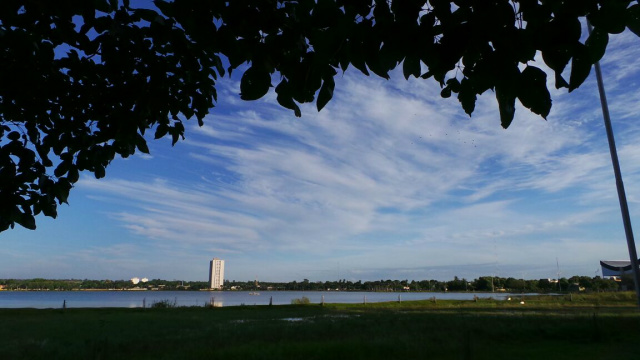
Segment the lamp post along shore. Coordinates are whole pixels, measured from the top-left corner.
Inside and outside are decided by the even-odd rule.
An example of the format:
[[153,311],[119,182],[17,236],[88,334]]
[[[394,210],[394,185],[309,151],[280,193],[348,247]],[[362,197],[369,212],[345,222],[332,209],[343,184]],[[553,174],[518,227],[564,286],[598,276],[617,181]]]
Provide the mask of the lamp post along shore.
[[[629,211],[616,148],[605,91],[603,83],[601,69],[598,60],[594,65],[605,127],[615,176],[617,192],[622,215],[624,228],[627,242],[628,250],[630,258],[638,307],[640,308],[640,270],[638,266],[638,258],[632,228]],[[588,32],[590,36],[592,32],[592,25],[587,23]]]

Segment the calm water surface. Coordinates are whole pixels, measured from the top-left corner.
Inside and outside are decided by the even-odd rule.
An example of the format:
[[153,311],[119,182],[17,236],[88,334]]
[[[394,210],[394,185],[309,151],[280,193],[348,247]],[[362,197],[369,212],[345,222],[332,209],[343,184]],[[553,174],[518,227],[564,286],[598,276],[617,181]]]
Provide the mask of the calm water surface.
[[61,308],[65,302],[68,308],[92,308],[109,307],[130,308],[150,306],[155,302],[167,300],[180,306],[202,306],[212,302],[217,306],[262,305],[268,305],[271,298],[274,305],[290,304],[292,300],[304,297],[309,298],[312,303],[320,303],[324,297],[325,303],[361,303],[365,301],[374,302],[397,301],[399,297],[403,300],[422,300],[434,297],[438,299],[469,300],[473,299],[474,295],[483,298],[505,299],[510,296],[520,296],[503,293],[442,293],[434,292],[412,293],[377,292],[304,291],[265,291],[253,296],[250,292],[234,291],[0,291],[0,308]]

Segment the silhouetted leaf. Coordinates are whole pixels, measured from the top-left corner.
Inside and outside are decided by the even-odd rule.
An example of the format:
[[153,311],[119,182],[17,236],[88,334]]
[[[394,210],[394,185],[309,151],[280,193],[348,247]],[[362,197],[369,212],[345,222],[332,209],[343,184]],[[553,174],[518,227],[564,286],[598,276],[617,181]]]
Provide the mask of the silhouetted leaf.
[[154,137],[155,139],[159,139],[163,137],[167,134],[169,129],[167,125],[165,124],[159,124],[156,130]]
[[142,135],[138,134],[137,133],[136,140],[136,146],[138,149],[140,151],[146,154],[149,154],[149,150],[146,141]]
[[324,80],[323,84],[318,94],[317,103],[317,108],[319,112],[330,100],[333,96],[334,89],[335,87],[335,83],[332,75]]
[[62,161],[56,168],[54,172],[54,175],[57,177],[61,177],[68,172],[70,165],[70,161],[64,160],[66,161]]
[[[169,128],[169,133],[171,134],[172,138],[172,146],[175,145],[180,138],[181,136],[184,140],[184,126],[182,122],[181,121],[177,121],[173,126]],[[178,118],[174,118],[174,120],[176,119]]]
[[151,23],[154,22],[158,21],[159,15],[156,11],[149,9],[136,9],[133,14],[139,15],[141,19]]
[[456,78],[451,78],[446,81],[447,86],[451,88],[452,91],[456,93],[460,91],[461,87],[461,85],[460,81]]
[[501,124],[504,129],[508,128],[513,120],[515,112],[515,102],[516,96],[510,91],[505,91],[496,86],[496,98],[498,102]]
[[555,81],[556,79],[556,88],[558,89],[562,87],[568,87],[568,85],[564,79],[561,75],[565,68],[571,58],[571,54],[568,48],[556,48],[544,50],[542,52],[542,56],[544,61],[546,65],[550,67],[556,74]]
[[561,73],[557,72],[555,72],[555,84],[556,89],[564,88],[568,88],[569,86],[569,85],[564,78],[563,78]]
[[592,65],[591,57],[586,47],[579,43],[574,52],[571,69],[569,84],[569,92],[573,91],[581,85],[585,81],[589,74],[591,69]]
[[[462,106],[466,114],[471,115],[475,109],[475,104],[477,99],[475,89],[471,85],[471,80],[464,78],[460,83],[459,88],[458,99]],[[450,85],[454,91],[457,83],[457,79],[454,83],[449,79]]]
[[385,0],[374,0],[375,4],[373,11],[374,16],[376,20],[379,24],[388,24],[393,22],[393,16],[390,10],[389,2]]
[[271,78],[269,72],[264,69],[257,66],[253,66],[245,71],[241,79],[240,88],[241,93],[240,94],[241,99],[246,100],[256,100],[261,98],[268,92],[271,85]]
[[69,193],[72,187],[71,183],[66,179],[64,178],[60,178],[54,185],[54,194],[60,203],[67,203]]
[[599,9],[589,15],[589,19],[594,27],[602,28],[605,32],[616,34],[623,32],[626,26],[627,11],[626,9],[630,1],[628,0],[610,0],[601,2]]
[[277,100],[280,105],[286,108],[293,110],[296,117],[301,117],[301,112],[298,106],[293,99],[291,92],[291,88],[288,83],[284,78],[280,83],[275,90],[277,94]]
[[42,213],[46,216],[53,217],[51,218],[56,218],[57,216],[57,211],[55,202],[50,202],[52,203],[46,203],[42,205]]
[[34,216],[29,214],[22,213],[19,217],[14,220],[20,225],[30,230],[35,230],[36,228],[36,224]]
[[590,35],[586,41],[585,44],[589,53],[592,62],[594,63],[598,61],[602,58],[605,53],[609,38],[608,33],[604,31],[599,28],[594,28]]
[[638,36],[640,36],[640,5],[636,4],[628,8],[626,14],[626,25],[632,32]]
[[408,56],[404,59],[403,66],[403,73],[406,80],[412,75],[417,78],[421,75],[421,67],[419,58],[415,56]]
[[106,174],[106,172],[104,166],[100,165],[97,165],[94,171],[94,175],[96,179],[98,179],[103,178]]
[[549,91],[546,86],[546,80],[547,76],[545,72],[538,68],[533,66],[527,66],[522,72],[520,78],[520,84],[518,94],[518,98],[522,104],[533,112],[541,116],[546,119],[550,111],[552,103]]
[[11,131],[7,136],[8,139],[14,141],[16,141],[20,139],[20,133],[16,131]]
[[366,65],[364,56],[364,52],[362,48],[359,44],[352,44],[350,48],[351,63],[355,68],[359,70],[365,75],[370,76]]
[[33,216],[33,215],[29,214],[21,213],[23,214],[19,214],[19,215],[15,220],[18,224],[30,230],[35,230],[36,228],[36,220]]
[[79,172],[76,166],[70,166],[69,171],[68,169],[67,177],[68,181],[72,183],[76,183],[79,179]]
[[106,13],[107,13],[111,11],[111,6],[109,1],[107,0],[93,0],[94,5],[96,10]]

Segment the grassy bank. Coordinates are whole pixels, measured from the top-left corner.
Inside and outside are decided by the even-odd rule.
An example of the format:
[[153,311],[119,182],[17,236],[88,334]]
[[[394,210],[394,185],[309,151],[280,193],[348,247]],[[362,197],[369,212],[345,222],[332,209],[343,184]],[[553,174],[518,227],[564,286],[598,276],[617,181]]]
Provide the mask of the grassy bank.
[[0,310],[0,359],[124,359],[222,358],[227,359],[544,359],[584,359],[637,358],[637,343],[640,338],[640,314],[635,308],[633,294],[607,294],[524,298],[502,301],[483,299],[476,301],[419,301],[370,304],[345,304],[229,307],[221,308],[109,309]]

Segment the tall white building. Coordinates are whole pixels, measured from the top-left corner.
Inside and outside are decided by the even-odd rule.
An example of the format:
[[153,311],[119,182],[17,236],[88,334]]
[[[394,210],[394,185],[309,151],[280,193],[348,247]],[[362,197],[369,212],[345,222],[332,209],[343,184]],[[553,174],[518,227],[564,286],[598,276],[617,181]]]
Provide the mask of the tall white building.
[[223,285],[224,277],[224,260],[220,260],[219,258],[215,258],[210,261],[209,282],[209,288],[214,289],[221,289]]

